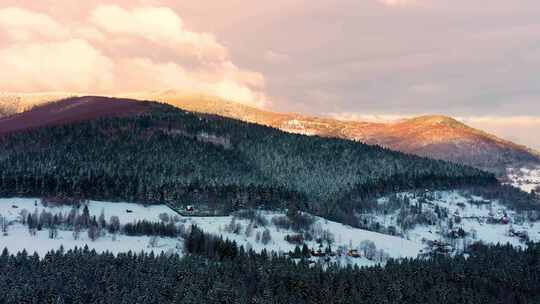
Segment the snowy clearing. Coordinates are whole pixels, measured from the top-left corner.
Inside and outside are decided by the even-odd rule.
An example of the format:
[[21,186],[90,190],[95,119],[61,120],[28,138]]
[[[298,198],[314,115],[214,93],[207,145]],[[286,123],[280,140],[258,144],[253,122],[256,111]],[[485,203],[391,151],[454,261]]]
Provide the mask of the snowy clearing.
[[535,168],[509,168],[507,171],[507,176],[510,181],[511,185],[520,189],[526,192],[531,192],[536,189],[540,187],[540,166]]
[[[439,191],[430,193],[423,207],[424,212],[432,212],[437,206],[446,210],[449,216],[435,225],[416,225],[413,229],[401,230],[398,223],[398,211],[386,214],[369,214],[372,220],[379,222],[383,227],[396,226],[399,237],[352,227],[318,217],[313,217],[315,223],[309,228],[317,234],[329,231],[333,237],[332,249],[342,253],[332,259],[345,263],[353,263],[359,265],[372,265],[377,263],[373,260],[369,260],[364,257],[356,258],[345,257],[343,253],[352,248],[361,251],[360,244],[365,241],[372,241],[378,251],[384,251],[385,256],[394,258],[415,257],[426,252],[429,241],[441,241],[449,228],[449,221],[455,221],[459,216],[460,222],[453,223],[453,229],[462,229],[468,236],[449,241],[455,249],[463,248],[465,243],[479,240],[489,243],[510,243],[517,246],[524,246],[521,239],[509,231],[526,231],[531,240],[540,241],[540,223],[518,220],[519,215],[494,201],[486,201],[480,197],[466,196],[458,191]],[[129,236],[122,234],[111,234],[105,231],[98,239],[92,241],[84,230],[76,240],[72,230],[59,228],[58,235],[51,239],[46,228],[38,232],[33,237],[29,232],[28,227],[22,223],[21,212],[34,213],[43,211],[67,214],[72,210],[72,206],[43,206],[40,199],[30,198],[2,198],[0,202],[0,213],[9,225],[6,235],[0,233],[0,248],[6,247],[13,252],[25,249],[30,253],[36,252],[40,255],[62,246],[66,249],[86,246],[99,252],[108,251],[115,253],[131,251],[136,252],[173,252],[182,254],[183,242],[182,238],[173,238],[159,237],[153,245],[150,236]],[[139,204],[109,202],[89,201],[87,205],[91,215],[97,217],[103,212],[107,220],[112,216],[118,216],[122,225],[142,220],[160,222],[160,215],[168,214],[178,228],[183,225],[186,230],[193,224],[199,226],[203,231],[236,241],[240,245],[258,252],[264,249],[284,253],[295,250],[296,245],[285,240],[286,236],[298,234],[290,229],[284,229],[274,225],[272,219],[285,216],[284,212],[259,211],[258,215],[266,219],[267,225],[254,225],[250,220],[234,216],[206,217],[182,217],[165,205],[144,206]],[[405,192],[397,194],[398,197],[408,197],[411,205],[417,204],[419,198],[413,194]],[[303,241],[312,251],[321,248],[316,239]],[[492,224],[488,218],[508,218],[508,224]],[[266,229],[272,238],[266,243],[260,239]],[[377,202],[382,205],[388,203],[389,197],[381,197]],[[231,222],[237,226],[236,232],[230,230]]]
[[[406,238],[415,242],[438,241],[444,238],[442,234],[461,229],[469,235],[465,238],[459,238],[451,241],[454,247],[462,248],[464,239],[470,242],[481,241],[494,244],[499,243],[510,243],[515,246],[524,246],[523,241],[515,235],[511,235],[510,231],[521,232],[525,231],[531,241],[540,241],[540,223],[528,221],[525,216],[507,208],[496,201],[485,200],[481,197],[465,195],[459,191],[436,191],[428,194],[429,198],[423,204],[423,213],[434,213],[435,208],[445,209],[448,213],[448,218],[441,220],[435,225],[416,225],[412,230],[402,231]],[[397,220],[399,211],[389,214],[373,214],[374,219],[386,226],[399,226]],[[396,195],[400,198],[407,197],[412,205],[418,204],[420,198],[411,193],[405,192]],[[388,196],[378,199],[379,204],[384,204],[388,202]]]
[[[182,253],[182,239],[168,238],[158,238],[157,246],[149,246],[151,236],[128,236],[121,234],[113,235],[106,233],[93,242],[83,230],[78,239],[74,238],[73,231],[60,228],[56,237],[51,239],[46,229],[39,231],[34,236],[30,235],[28,227],[22,224],[21,210],[30,213],[46,211],[56,214],[60,213],[67,214],[72,210],[72,206],[43,206],[41,199],[31,198],[2,198],[0,202],[0,213],[9,224],[7,235],[0,235],[0,248],[6,247],[13,252],[25,249],[30,253],[36,252],[40,255],[62,246],[66,249],[86,246],[99,252],[108,251],[115,253],[131,251],[137,252],[145,251]],[[236,241],[241,245],[259,252],[263,249],[284,253],[294,250],[296,245],[290,243],[285,240],[285,236],[296,234],[291,230],[281,229],[271,224],[273,217],[283,217],[285,213],[273,212],[259,212],[270,223],[264,227],[252,227],[251,233],[246,233],[246,228],[251,225],[249,220],[234,217],[234,221],[242,227],[238,233],[228,232],[225,228],[233,221],[233,216],[211,217],[183,217],[178,215],[168,207],[164,205],[145,206],[138,204],[109,202],[89,201],[87,205],[92,216],[98,216],[103,212],[107,219],[114,215],[119,217],[122,224],[142,220],[158,222],[160,214],[167,213],[171,218],[176,217],[176,225],[183,225],[187,228],[193,224],[197,225],[206,232]],[[397,237],[350,227],[342,224],[326,220],[318,217],[314,217],[315,221],[313,228],[320,231],[329,230],[333,235],[335,240],[333,247],[349,248],[358,246],[362,241],[369,240],[391,257],[397,258],[417,256],[423,246],[416,242],[410,241]],[[266,245],[258,238],[267,228],[270,232],[271,239]],[[371,265],[376,263],[363,258],[355,259],[354,263],[360,265]],[[316,241],[305,241],[310,248],[318,248]],[[348,263],[344,257],[341,262]]]

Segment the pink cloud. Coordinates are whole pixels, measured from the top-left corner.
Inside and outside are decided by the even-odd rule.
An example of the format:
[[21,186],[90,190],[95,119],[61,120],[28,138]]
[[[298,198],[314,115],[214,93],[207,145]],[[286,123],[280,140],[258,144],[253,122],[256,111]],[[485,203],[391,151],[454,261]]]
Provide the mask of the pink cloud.
[[113,5],[98,5],[87,11],[84,18],[54,18],[52,14],[15,7],[0,9],[0,37],[6,37],[0,47],[0,64],[3,68],[0,78],[0,90],[24,92],[41,91],[66,91],[111,94],[150,90],[176,89],[189,92],[212,95],[254,105],[261,105],[264,101],[264,78],[261,74],[240,68],[233,64],[225,47],[218,42],[214,36],[208,33],[190,31],[174,11],[165,7],[136,7],[128,9]]
[[28,11],[26,10],[14,7],[10,7],[8,8],[0,9],[0,27],[12,40],[19,41],[30,41],[34,39],[47,38],[59,38],[66,37],[67,31],[49,16],[41,13]]
[[25,91],[42,91],[61,90],[85,92],[108,90],[114,79],[114,63],[85,41],[77,39],[72,39],[60,42],[33,43],[15,44],[0,50],[0,65],[4,71],[0,75],[0,82],[4,90]]
[[145,7],[128,10],[112,5],[103,5],[98,7],[92,12],[91,21],[100,29],[112,35],[112,38],[129,39],[138,38],[149,41],[153,44],[162,47],[169,48],[174,51],[180,56],[190,56],[200,60],[221,61],[225,60],[227,55],[226,49],[216,41],[214,37],[207,33],[196,33],[185,29],[183,22],[175,12],[168,8],[158,7]]

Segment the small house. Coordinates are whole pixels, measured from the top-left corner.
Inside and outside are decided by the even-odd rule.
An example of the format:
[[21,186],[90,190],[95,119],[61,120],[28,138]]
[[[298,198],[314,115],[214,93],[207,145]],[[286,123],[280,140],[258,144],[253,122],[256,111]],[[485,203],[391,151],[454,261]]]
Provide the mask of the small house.
[[361,257],[361,255],[358,250],[354,249],[349,249],[347,252],[347,256],[355,258],[357,258]]

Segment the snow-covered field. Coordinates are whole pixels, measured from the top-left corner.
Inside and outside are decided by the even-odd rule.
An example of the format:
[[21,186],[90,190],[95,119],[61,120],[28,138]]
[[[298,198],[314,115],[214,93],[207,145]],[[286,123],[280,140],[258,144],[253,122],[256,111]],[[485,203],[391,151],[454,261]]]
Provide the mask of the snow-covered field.
[[[509,235],[509,230],[520,231],[527,231],[531,241],[540,241],[540,223],[534,222],[529,222],[520,215],[495,201],[484,200],[483,198],[475,196],[467,196],[459,191],[437,191],[430,194],[426,204],[423,205],[424,212],[434,211],[435,206],[447,209],[449,218],[453,221],[453,229],[457,229],[461,228],[469,234],[469,241],[481,241],[494,244],[499,243],[510,243],[516,246],[524,246],[517,237]],[[448,221],[443,221],[435,225],[417,225],[414,229],[404,232],[406,238],[414,242],[422,242],[422,240],[441,240],[441,232],[448,232]],[[382,215],[375,215],[376,220],[387,226],[397,226],[397,212],[392,214]],[[407,196],[410,200],[411,205],[417,204],[419,198],[410,193],[401,193],[397,195],[402,197]],[[509,222],[506,224],[501,223],[493,224],[489,224],[489,219],[500,220],[503,218]],[[378,200],[379,204],[383,204],[389,201],[387,196]],[[459,223],[455,220],[457,218],[461,219]],[[461,245],[458,240],[458,247]]]
[[[318,217],[313,217],[317,220],[314,224],[314,229],[327,230],[333,234],[335,241],[333,245],[334,249],[340,247],[348,249],[352,245],[353,249],[358,247],[362,241],[368,240],[373,242],[378,250],[382,249],[385,253],[394,258],[409,257],[415,257],[420,253],[424,246],[420,243],[397,237],[355,228],[331,221]],[[230,215],[225,217],[202,217],[184,218],[186,224],[196,224],[205,231],[212,234],[219,235],[254,249],[260,251],[264,248],[284,253],[294,250],[296,245],[291,244],[284,240],[286,236],[294,234],[294,232],[289,230],[279,229],[275,226],[270,224],[266,227],[257,227],[249,237],[244,233],[236,234],[226,232],[224,228],[229,224],[232,218]],[[257,242],[256,238],[257,232],[262,233],[266,228],[270,230],[272,239],[269,243],[265,245],[261,242]],[[273,217],[283,216],[283,213],[271,212],[262,212],[262,215],[267,218],[269,223]],[[353,263],[363,265],[375,264],[365,259],[360,259]],[[310,248],[315,249],[319,248],[315,240],[305,242]],[[244,228],[249,225],[249,221],[240,219],[236,219],[236,223],[240,223]]]
[[[59,229],[56,239],[49,239],[47,230],[37,231],[36,236],[31,236],[27,227],[21,224],[21,211],[25,210],[31,213],[45,210],[54,214],[61,213],[66,215],[73,209],[69,206],[47,207],[42,206],[40,199],[17,198],[1,198],[0,203],[0,213],[9,223],[7,236],[0,234],[0,248],[8,248],[12,253],[25,249],[30,253],[36,252],[41,256],[51,250],[55,250],[62,246],[66,249],[86,246],[99,252],[108,251],[114,253],[133,251],[138,252],[145,251],[164,252],[172,250],[177,251],[181,246],[180,241],[172,238],[160,238],[156,247],[148,247],[150,238],[146,236],[135,237],[119,234],[114,237],[110,234],[91,242],[86,232],[81,232],[78,240],[74,239],[73,232]],[[88,206],[91,215],[99,216],[103,210],[107,220],[114,215],[119,217],[122,224],[139,220],[159,221],[158,215],[162,213],[175,214],[166,206],[146,206],[128,203],[116,203],[89,201]],[[129,209],[131,213],[125,211]]]
[[[334,237],[333,250],[340,248],[344,251],[358,248],[363,241],[372,241],[378,250],[383,250],[386,255],[393,258],[414,257],[426,251],[427,241],[441,240],[444,232],[448,231],[448,220],[459,217],[462,221],[454,224],[454,229],[461,228],[467,232],[469,241],[480,240],[489,243],[504,243],[509,242],[515,245],[523,246],[518,237],[509,235],[510,227],[515,231],[527,231],[531,240],[540,241],[540,224],[517,220],[521,216],[494,201],[488,202],[479,197],[467,196],[458,191],[442,191],[430,193],[423,207],[424,212],[434,211],[435,205],[448,211],[448,219],[434,225],[418,225],[411,229],[405,231],[399,228],[397,221],[399,211],[387,214],[371,214],[370,216],[384,227],[395,226],[402,237],[383,234],[355,228],[317,217],[312,227],[314,231],[330,231]],[[21,211],[32,213],[44,210],[56,214],[61,212],[66,215],[73,209],[69,206],[51,207],[42,206],[40,199],[26,198],[2,198],[0,202],[0,213],[9,224],[7,235],[0,234],[0,249],[6,247],[13,252],[25,249],[31,253],[36,252],[41,255],[53,249],[57,249],[62,245],[65,249],[86,246],[99,252],[108,251],[115,253],[126,252],[130,250],[136,252],[145,251],[182,253],[183,240],[179,238],[159,238],[156,245],[150,246],[150,236],[127,236],[122,234],[112,235],[107,233],[92,242],[85,231],[81,231],[79,239],[75,239],[72,231],[59,229],[57,238],[50,239],[46,228],[34,235],[30,235],[28,227],[22,224]],[[160,221],[160,214],[164,213],[175,219],[176,226],[184,225],[188,229],[193,223],[206,232],[236,241],[241,245],[259,252],[263,249],[285,253],[294,250],[295,246],[284,239],[288,235],[295,235],[293,231],[279,228],[272,224],[272,218],[285,216],[283,212],[260,211],[260,215],[267,220],[268,225],[255,227],[246,219],[235,217],[234,222],[241,228],[235,234],[228,229],[234,216],[210,217],[182,217],[165,205],[144,206],[139,204],[90,201],[87,205],[91,215],[97,217],[103,212],[107,220],[112,216],[118,216],[122,225],[139,220]],[[363,258],[342,257],[340,261],[362,265],[371,265],[376,263]],[[487,219],[500,218],[505,216],[509,219],[509,224],[489,224]],[[266,228],[270,231],[271,239],[266,245],[259,238]],[[411,205],[417,204],[418,198],[410,193],[399,193],[401,197],[408,196]],[[312,249],[320,248],[314,239],[305,243]],[[379,204],[388,203],[388,196],[378,199]],[[460,239],[454,246],[458,248],[463,245]],[[252,231],[246,232],[249,226]]]
[[[6,247],[13,252],[20,251],[24,249],[31,253],[36,252],[41,255],[53,249],[58,249],[61,245],[66,249],[86,246],[99,252],[109,251],[113,253],[126,252],[130,250],[136,252],[145,251],[182,253],[182,240],[171,238],[159,238],[157,246],[153,247],[149,246],[150,237],[144,236],[136,237],[119,234],[115,236],[106,233],[95,241],[91,241],[85,231],[81,232],[79,239],[75,240],[73,236],[73,232],[60,229],[56,238],[50,239],[47,230],[38,231],[35,236],[30,235],[28,227],[22,224],[21,211],[25,210],[29,213],[39,213],[43,210],[56,214],[61,212],[66,215],[73,209],[68,206],[43,206],[40,199],[30,198],[2,198],[0,202],[0,214],[10,223],[7,235],[0,234],[0,248]],[[250,221],[246,219],[235,218],[235,222],[242,227],[239,233],[228,232],[226,228],[231,222],[234,216],[210,217],[183,217],[178,215],[165,205],[144,206],[140,204],[90,201],[87,205],[91,215],[97,217],[103,212],[107,220],[113,215],[119,217],[121,225],[138,220],[159,221],[159,215],[165,213],[172,217],[176,217],[177,225],[183,225],[187,228],[193,224],[197,225],[206,232],[222,236],[254,250],[259,252],[264,248],[270,251],[287,253],[296,247],[285,240],[285,236],[294,234],[294,231],[280,229],[271,224],[273,217],[282,217],[284,213],[274,212],[261,212],[262,216],[266,218],[269,224],[265,227],[259,227],[253,228],[251,234],[246,234],[246,228],[250,225]],[[421,244],[401,238],[354,228],[338,223],[315,217],[314,229],[331,231],[335,240],[333,248],[341,247],[347,249],[351,245],[355,248],[364,240],[371,240],[378,249],[382,249],[391,257],[415,257],[423,247]],[[257,234],[261,235],[267,228],[271,234],[271,240],[265,245],[257,238]],[[355,259],[354,263],[361,265],[370,265],[375,263],[363,258]],[[318,244],[314,241],[306,242],[310,248],[318,249]]]
[[521,189],[526,192],[530,192],[540,187],[540,166],[535,168],[511,168],[507,170],[507,175],[513,186]]

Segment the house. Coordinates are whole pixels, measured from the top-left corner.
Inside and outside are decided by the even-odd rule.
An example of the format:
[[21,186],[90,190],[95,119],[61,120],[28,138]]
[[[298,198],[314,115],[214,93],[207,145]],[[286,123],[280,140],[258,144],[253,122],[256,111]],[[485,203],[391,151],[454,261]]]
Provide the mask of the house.
[[435,240],[431,241],[428,241],[428,245],[430,250],[432,254],[447,254],[453,251],[453,249],[451,245],[447,243],[441,241]]
[[358,250],[354,249],[349,249],[347,252],[347,256],[355,258],[357,258],[361,257],[361,255]]
[[317,251],[313,250],[310,251],[312,256],[316,257],[320,257],[325,255],[324,254],[322,250],[320,249],[316,250]]

